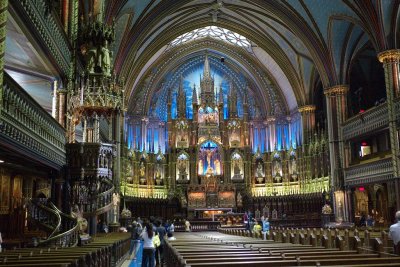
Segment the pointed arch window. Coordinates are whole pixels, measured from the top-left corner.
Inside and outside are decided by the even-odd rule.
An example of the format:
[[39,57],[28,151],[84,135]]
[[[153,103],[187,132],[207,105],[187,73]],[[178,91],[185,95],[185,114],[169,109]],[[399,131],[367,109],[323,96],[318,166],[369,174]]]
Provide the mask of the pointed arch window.
[[252,52],[251,46],[251,42],[245,37],[239,34],[223,28],[215,26],[206,26],[208,27],[199,28],[181,35],[172,41],[169,46],[172,47],[182,44],[186,42],[195,40],[201,38],[209,37],[224,41],[244,48],[250,52]]

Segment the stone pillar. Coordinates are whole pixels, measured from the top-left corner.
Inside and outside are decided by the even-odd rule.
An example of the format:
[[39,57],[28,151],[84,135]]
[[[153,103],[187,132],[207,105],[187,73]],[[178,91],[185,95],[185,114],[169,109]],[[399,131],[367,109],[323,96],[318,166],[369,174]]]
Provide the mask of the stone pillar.
[[[0,110],[1,110],[3,103],[2,98],[3,92],[2,94],[3,85],[3,81],[4,63],[4,59],[6,40],[6,32],[7,16],[8,12],[7,10],[8,4],[8,0],[1,0],[0,3]],[[1,113],[0,116],[1,118]]]
[[[328,132],[329,143],[330,163],[331,171],[330,176],[331,195],[334,196],[339,194],[332,194],[337,190],[343,189],[344,181],[344,174],[343,170],[344,166],[344,143],[343,143],[341,126],[347,117],[347,99],[348,85],[337,85],[325,89],[324,92],[326,99],[327,106]],[[336,201],[333,202],[335,214],[337,215],[336,204],[335,206]],[[348,205],[344,202],[344,206]],[[346,214],[344,217],[348,217]]]
[[[396,112],[394,103],[394,99],[400,97],[400,80],[399,73],[400,53],[400,49],[394,49],[390,50],[384,51],[378,54],[378,58],[381,63],[383,63],[383,66],[385,74],[385,79],[387,100],[388,110],[389,124],[390,144],[392,155],[392,159],[393,171],[394,177],[398,178],[400,173],[399,169],[400,167],[399,158],[400,154],[399,151],[399,147],[398,132],[396,124]],[[395,182],[396,196],[397,196],[396,203],[397,210],[400,210],[400,198],[399,200],[400,191],[399,182],[397,178]]]
[[306,105],[298,108],[299,113],[301,114],[302,128],[302,144],[304,144],[308,143],[309,139],[313,134],[315,131],[315,112],[316,108],[315,105]]

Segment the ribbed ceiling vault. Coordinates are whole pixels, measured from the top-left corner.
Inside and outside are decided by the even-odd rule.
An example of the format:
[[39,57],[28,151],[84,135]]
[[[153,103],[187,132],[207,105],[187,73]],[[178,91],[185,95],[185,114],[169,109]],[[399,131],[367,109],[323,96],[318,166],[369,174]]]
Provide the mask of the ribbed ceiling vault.
[[[143,73],[143,69],[151,58],[164,46],[180,35],[191,30],[211,25],[219,26],[233,31],[246,37],[256,45],[255,50],[262,50],[270,56],[263,56],[262,60],[272,60],[277,65],[291,85],[298,106],[312,102],[314,87],[320,79],[324,87],[348,83],[348,70],[355,55],[370,41],[377,52],[396,47],[398,41],[399,9],[400,1],[336,0],[323,1],[303,0],[271,1],[261,0],[196,0],[192,1],[184,0],[126,0],[122,1],[109,1],[107,18],[111,21],[113,17],[120,19],[124,28],[119,30],[118,42],[115,46],[115,72],[126,78],[129,92],[134,95],[142,89],[134,85]],[[268,70],[275,85],[279,83],[283,76]],[[289,102],[284,91],[280,93]],[[264,62],[264,67],[270,63]],[[288,88],[278,88],[283,91]]]

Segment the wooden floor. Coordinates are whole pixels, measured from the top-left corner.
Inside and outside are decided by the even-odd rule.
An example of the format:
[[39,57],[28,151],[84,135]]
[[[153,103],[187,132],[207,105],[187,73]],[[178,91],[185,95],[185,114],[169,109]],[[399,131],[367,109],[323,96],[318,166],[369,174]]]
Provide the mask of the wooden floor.
[[166,258],[168,267],[183,266],[277,266],[352,266],[356,267],[367,266],[400,266],[400,258],[393,255],[383,257],[378,253],[370,252],[361,254],[354,250],[339,250],[339,248],[327,248],[320,246],[316,246],[275,242],[271,240],[264,240],[248,237],[231,235],[215,232],[194,232],[190,233],[175,233],[176,241],[170,241],[167,250]]

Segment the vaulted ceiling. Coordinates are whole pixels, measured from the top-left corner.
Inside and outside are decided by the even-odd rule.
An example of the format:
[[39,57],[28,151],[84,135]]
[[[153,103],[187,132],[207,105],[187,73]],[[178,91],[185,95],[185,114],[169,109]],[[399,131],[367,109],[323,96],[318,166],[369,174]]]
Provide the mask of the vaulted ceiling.
[[[317,85],[325,87],[349,83],[350,68],[354,59],[366,45],[372,46],[376,53],[398,47],[398,34],[399,0],[288,0],[284,1],[266,0],[152,0],[132,0],[114,1],[108,0],[106,8],[106,17],[109,23],[115,18],[116,32],[116,41],[114,45],[115,72],[126,81],[126,89],[130,106],[134,106],[138,103],[149,103],[153,92],[157,92],[164,78],[161,74],[175,69],[181,56],[189,60],[194,59],[198,53],[207,49],[212,49],[216,55],[226,55],[236,66],[240,66],[248,79],[254,81],[252,90],[259,93],[263,100],[259,102],[270,110],[266,114],[276,113],[272,107],[276,101],[280,103],[284,113],[289,113],[299,106],[312,104]],[[190,44],[184,43],[173,51],[169,50],[168,46],[175,38],[193,30],[212,25],[226,29],[246,37],[251,42],[251,51],[229,45],[218,45],[218,40],[207,44],[198,40]],[[161,67],[163,62],[169,62],[170,68],[166,70]]]

